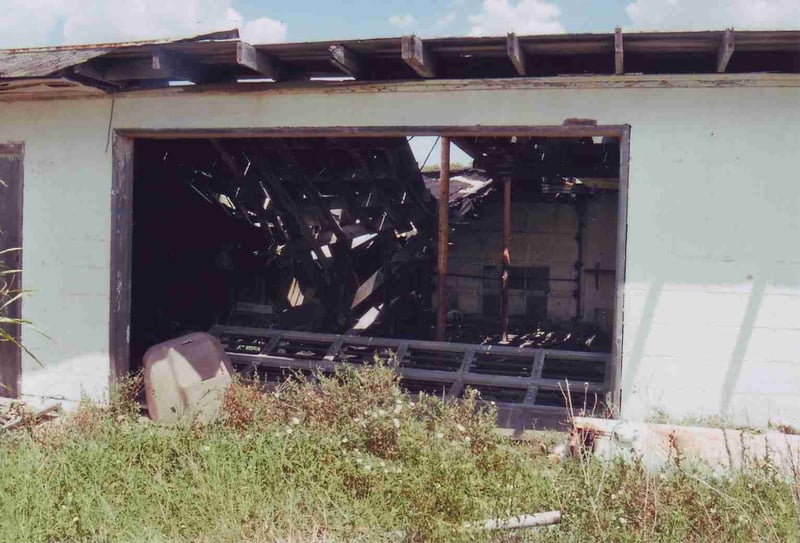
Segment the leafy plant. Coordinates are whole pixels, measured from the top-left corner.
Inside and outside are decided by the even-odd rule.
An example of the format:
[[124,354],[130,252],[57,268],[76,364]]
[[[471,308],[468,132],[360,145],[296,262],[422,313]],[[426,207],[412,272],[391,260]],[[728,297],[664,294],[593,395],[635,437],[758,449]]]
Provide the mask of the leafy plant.
[[[0,342],[11,342],[19,348],[23,350],[36,361],[41,364],[37,357],[16,337],[8,330],[13,326],[32,326],[31,322],[24,319],[8,316],[9,310],[13,304],[18,303],[27,291],[18,288],[16,279],[21,270],[15,269],[9,269],[3,262],[3,257],[15,251],[19,251],[19,248],[9,248],[11,249],[0,250]],[[1,382],[0,386],[6,387]]]

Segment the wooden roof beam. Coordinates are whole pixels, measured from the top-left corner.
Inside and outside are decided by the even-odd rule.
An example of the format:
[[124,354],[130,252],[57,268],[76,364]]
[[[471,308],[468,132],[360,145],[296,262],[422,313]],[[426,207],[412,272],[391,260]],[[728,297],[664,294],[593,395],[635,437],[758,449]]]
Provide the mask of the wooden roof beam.
[[402,37],[402,45],[401,50],[402,60],[416,72],[420,76],[424,78],[432,78],[436,77],[436,60],[430,52],[428,48],[420,38],[414,35]]
[[733,28],[727,28],[721,37],[718,49],[717,60],[717,65],[716,69],[717,73],[725,73],[727,66],[734,51],[734,32]]
[[451,139],[452,143],[473,159],[477,157],[481,156],[481,152],[479,148],[473,143],[474,138],[457,137]]
[[361,59],[349,49],[342,45],[331,45],[329,48],[330,58],[330,62],[341,71],[355,79],[359,79],[363,74],[363,68]]
[[507,53],[512,63],[520,76],[524,76],[527,75],[527,62],[525,53],[520,45],[519,40],[515,33],[508,33],[507,38]]
[[149,59],[138,59],[108,63],[101,70],[103,79],[112,82],[161,79],[186,80],[195,82],[202,81],[206,70],[188,60],[183,56],[166,50],[154,49]]
[[122,84],[118,82],[113,82],[106,79],[102,71],[97,68],[92,62],[85,62],[77,65],[64,72],[64,76],[68,79],[84,85],[100,89],[106,92],[111,92],[122,87]]
[[624,59],[623,36],[621,27],[616,27],[614,37],[614,55],[615,75],[620,75],[624,74]]
[[240,66],[242,66],[267,78],[277,81],[280,79],[280,66],[278,61],[271,56],[257,49],[251,45],[242,41],[237,42],[236,63]]

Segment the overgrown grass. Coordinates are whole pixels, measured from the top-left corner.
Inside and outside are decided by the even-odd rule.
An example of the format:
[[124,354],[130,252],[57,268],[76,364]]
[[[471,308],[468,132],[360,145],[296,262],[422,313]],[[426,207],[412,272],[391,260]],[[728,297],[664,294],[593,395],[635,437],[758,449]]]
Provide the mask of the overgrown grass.
[[[392,371],[378,366],[309,382],[296,380],[269,394],[254,386],[235,384],[226,395],[223,420],[204,427],[160,427],[138,418],[125,397],[104,408],[86,405],[63,424],[0,436],[0,538],[4,541],[397,541],[403,532],[408,540],[662,541],[797,541],[800,537],[791,484],[778,479],[767,465],[731,479],[716,479],[685,467],[648,475],[638,464],[604,463],[590,458],[553,463],[536,443],[515,443],[499,437],[493,428],[493,412],[479,409],[474,395],[462,403],[449,403],[427,396],[411,398],[403,394]],[[507,535],[466,532],[463,523],[555,509],[565,512],[560,527]],[[124,396],[133,397],[136,388],[129,388]]]

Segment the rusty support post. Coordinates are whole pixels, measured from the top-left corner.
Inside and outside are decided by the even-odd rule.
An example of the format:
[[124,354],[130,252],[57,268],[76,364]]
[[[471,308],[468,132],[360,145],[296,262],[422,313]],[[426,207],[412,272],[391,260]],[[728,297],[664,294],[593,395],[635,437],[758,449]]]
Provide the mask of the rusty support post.
[[501,307],[501,322],[502,332],[501,341],[507,344],[508,340],[509,306],[508,293],[510,258],[511,216],[511,176],[506,176],[503,180],[504,189],[503,224],[502,274]]
[[450,154],[450,137],[441,137],[441,152],[438,212],[438,263],[437,270],[438,274],[437,287],[437,319],[435,340],[443,341],[445,336],[447,313],[447,302],[446,281],[448,265],[449,219]]

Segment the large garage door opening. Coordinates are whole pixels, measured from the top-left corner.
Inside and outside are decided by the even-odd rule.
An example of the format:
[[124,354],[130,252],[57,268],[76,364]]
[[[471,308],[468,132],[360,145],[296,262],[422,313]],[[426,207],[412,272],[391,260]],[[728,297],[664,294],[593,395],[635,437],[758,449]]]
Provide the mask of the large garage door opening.
[[520,136],[275,137],[203,139],[136,139],[134,149],[131,271],[130,368],[140,368],[144,352],[152,345],[194,331],[210,331],[219,338],[237,370],[268,381],[281,379],[294,371],[334,371],[339,364],[368,364],[381,357],[396,365],[406,389],[460,397],[468,387],[501,406],[502,424],[520,426],[563,416],[567,386],[574,407],[602,410],[615,388],[619,273],[621,138],[605,136]]

